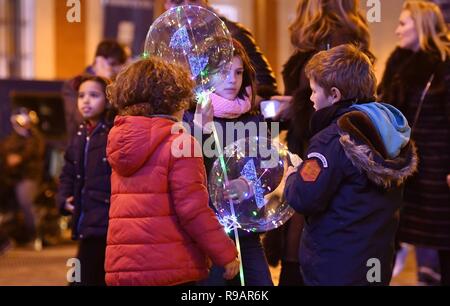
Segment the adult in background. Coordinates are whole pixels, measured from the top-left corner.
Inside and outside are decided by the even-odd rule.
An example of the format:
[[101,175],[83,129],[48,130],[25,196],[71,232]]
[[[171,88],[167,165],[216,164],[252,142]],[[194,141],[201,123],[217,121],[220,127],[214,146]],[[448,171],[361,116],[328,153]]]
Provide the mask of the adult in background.
[[379,88],[380,98],[384,101],[398,107],[406,116],[412,127],[412,136],[418,148],[419,160],[418,173],[406,183],[404,195],[405,206],[402,213],[398,239],[416,246],[438,250],[441,270],[441,284],[450,285],[450,184],[449,180],[450,166],[450,34],[439,7],[431,2],[419,1],[407,1],[404,5],[396,33],[399,40],[399,46],[391,55],[387,63],[383,79]]

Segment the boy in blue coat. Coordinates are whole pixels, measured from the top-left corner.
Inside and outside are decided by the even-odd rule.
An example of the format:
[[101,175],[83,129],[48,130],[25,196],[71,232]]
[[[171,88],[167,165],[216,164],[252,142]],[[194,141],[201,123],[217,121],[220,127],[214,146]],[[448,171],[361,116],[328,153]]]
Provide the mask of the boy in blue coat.
[[343,45],[315,55],[307,65],[306,72],[312,91],[311,99],[316,110],[311,122],[312,138],[307,153],[307,158],[298,169],[290,169],[291,173],[286,183],[285,196],[289,204],[306,218],[299,254],[301,270],[306,285],[389,285],[394,261],[394,242],[399,220],[399,212],[401,205],[401,187],[404,181],[416,171],[417,165],[416,151],[410,139],[410,128],[404,116],[392,106],[375,102],[376,79],[370,59],[356,47],[351,45]]

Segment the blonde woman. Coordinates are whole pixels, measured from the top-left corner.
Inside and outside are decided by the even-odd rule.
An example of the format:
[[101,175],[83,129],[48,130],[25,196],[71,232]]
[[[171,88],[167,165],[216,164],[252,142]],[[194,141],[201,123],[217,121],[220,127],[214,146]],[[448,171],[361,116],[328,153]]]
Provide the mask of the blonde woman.
[[434,3],[423,1],[407,1],[404,5],[396,32],[400,44],[388,61],[382,82],[379,89],[381,99],[396,106],[404,113],[413,129],[412,136],[417,145],[419,154],[419,167],[417,175],[406,184],[404,196],[405,204],[399,231],[399,240],[418,246],[438,250],[441,269],[441,284],[450,285],[450,192],[448,178],[450,170],[450,34],[439,7]]
[[[307,62],[317,53],[347,43],[353,43],[359,45],[374,60],[372,54],[368,51],[370,46],[370,37],[367,22],[359,10],[359,0],[299,0],[296,18],[290,27],[291,41],[296,50],[284,66],[283,75],[285,87],[285,96],[271,98],[283,101],[285,109],[279,115],[282,125],[287,131],[287,139],[289,150],[294,153],[299,154],[303,159],[311,134],[309,129],[310,119],[314,111],[313,104],[310,100],[312,92],[304,71]],[[287,225],[282,228],[285,239],[282,257],[282,271],[280,277],[280,285],[297,285],[302,283],[298,263],[297,254],[303,222],[301,215],[295,215]],[[269,256],[274,253],[277,248],[270,242],[279,243],[279,237],[274,237],[278,232],[269,232],[266,237],[265,244]],[[277,258],[273,255],[272,263],[277,264]]]

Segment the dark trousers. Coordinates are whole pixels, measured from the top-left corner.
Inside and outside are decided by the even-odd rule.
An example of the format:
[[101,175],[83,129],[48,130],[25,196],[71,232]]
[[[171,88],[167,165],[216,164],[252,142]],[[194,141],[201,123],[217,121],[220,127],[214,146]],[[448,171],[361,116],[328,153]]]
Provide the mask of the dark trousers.
[[439,257],[441,272],[441,284],[445,286],[450,286],[450,250],[439,250]]
[[303,278],[300,271],[300,266],[298,262],[292,262],[282,261],[281,268],[281,270],[279,278],[279,286],[304,286]]
[[79,259],[81,267],[81,283],[74,283],[75,286],[105,286],[105,272],[104,268],[106,245],[106,237],[101,237],[97,238],[88,238],[80,240],[77,258]]
[[[246,234],[249,236],[244,236],[240,238],[241,254],[244,273],[245,285],[248,286],[273,286],[270,271],[262,245],[258,234]],[[210,271],[209,278],[198,283],[199,286],[240,286],[240,277],[239,273],[233,280],[228,281],[223,278],[224,269],[223,267],[213,266]]]

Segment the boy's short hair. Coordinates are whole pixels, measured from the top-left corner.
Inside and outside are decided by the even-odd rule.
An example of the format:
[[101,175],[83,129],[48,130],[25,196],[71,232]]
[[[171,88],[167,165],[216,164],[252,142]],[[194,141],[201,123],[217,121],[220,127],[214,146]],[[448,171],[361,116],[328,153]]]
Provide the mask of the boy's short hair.
[[127,61],[128,57],[127,53],[124,46],[123,46],[116,41],[107,39],[108,40],[102,40],[97,47],[95,57],[100,56],[106,58],[111,58],[115,60],[118,64],[123,64]]
[[313,80],[322,88],[327,95],[331,95],[331,90],[334,86],[341,92],[342,100],[353,99],[363,100],[371,98],[375,96],[377,82],[373,66],[368,56],[362,52],[360,48],[351,44],[344,44],[326,51],[322,51],[313,56],[305,68],[305,73],[308,78]]
[[193,90],[195,84],[186,70],[177,64],[168,63],[161,59],[154,57],[137,61],[126,68],[118,75],[114,83],[107,87],[108,97],[113,106],[118,110],[119,115],[141,116],[150,115],[172,115],[178,111],[188,109],[194,99]]

